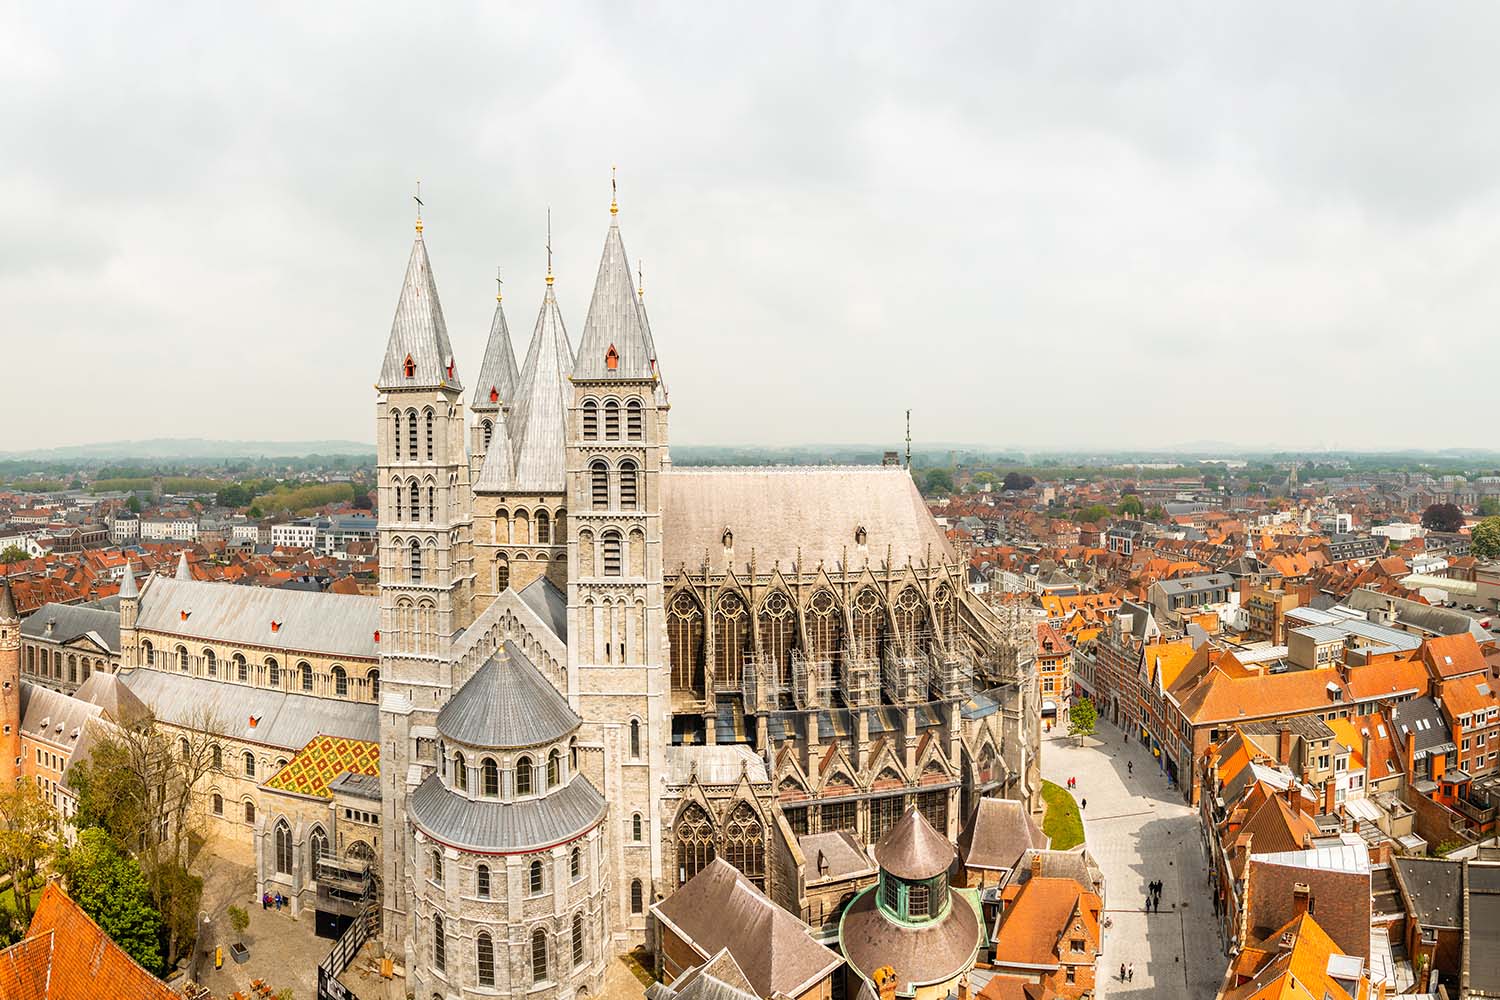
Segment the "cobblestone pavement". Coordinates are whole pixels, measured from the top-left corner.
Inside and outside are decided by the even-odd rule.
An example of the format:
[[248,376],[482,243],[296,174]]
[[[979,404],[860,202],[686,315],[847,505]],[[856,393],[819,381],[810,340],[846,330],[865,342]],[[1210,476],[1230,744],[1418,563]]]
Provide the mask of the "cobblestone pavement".
[[[1063,785],[1069,777],[1078,779],[1075,797],[1088,803],[1082,811],[1087,846],[1105,875],[1106,909],[1112,925],[1104,931],[1104,952],[1099,965],[1096,992],[1098,997],[1182,997],[1195,999],[1215,997],[1227,967],[1213,915],[1196,815],[1176,789],[1170,789],[1147,750],[1134,741],[1127,745],[1120,730],[1101,720],[1099,734],[1078,744],[1061,729],[1043,736],[1042,771],[1046,779]],[[1146,884],[1160,879],[1164,884],[1160,912],[1145,912]],[[1120,964],[1134,964],[1133,980],[1120,982]]]

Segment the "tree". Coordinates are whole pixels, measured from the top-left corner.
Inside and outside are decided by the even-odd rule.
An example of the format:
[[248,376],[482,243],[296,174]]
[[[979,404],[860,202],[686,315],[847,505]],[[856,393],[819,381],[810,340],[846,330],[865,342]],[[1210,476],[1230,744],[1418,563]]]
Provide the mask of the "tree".
[[0,564],[8,564],[25,561],[30,558],[29,554],[23,549],[16,545],[10,545],[0,552]]
[[1002,482],[1002,488],[1006,490],[1021,491],[1028,489],[1035,485],[1035,479],[1028,475],[1024,475],[1013,471],[1006,474]]
[[354,497],[353,506],[356,510],[363,510],[368,511],[373,510],[373,501],[371,497],[368,493],[359,493]]
[[29,780],[0,792],[0,869],[10,876],[16,912],[23,924],[29,924],[32,915],[31,896],[42,884],[45,871],[55,854],[59,838],[58,814],[43,797],[39,787]]
[[1089,523],[1101,521],[1107,519],[1110,514],[1108,507],[1102,504],[1094,504],[1075,511],[1073,516],[1075,521],[1081,523]]
[[1478,509],[1479,514],[1486,517],[1500,516],[1500,496],[1487,496],[1480,499]]
[[237,936],[242,935],[249,926],[250,919],[248,914],[244,908],[231,904],[227,909],[227,915],[231,925]]
[[251,505],[247,512],[248,516],[252,519],[260,519],[264,514],[258,505]]
[[1117,507],[1117,513],[1123,516],[1139,518],[1144,514],[1144,506],[1138,495],[1131,494],[1124,497]]
[[161,953],[162,919],[153,903],[145,877],[138,862],[122,851],[105,830],[94,828],[81,832],[77,845],[60,855],[58,867],[67,883],[68,893],[110,938],[145,968],[157,973],[164,972]]
[[1462,528],[1464,523],[1463,515],[1458,507],[1450,503],[1429,505],[1424,511],[1421,518],[1421,525],[1429,531],[1448,532],[1456,532]]
[[940,468],[935,468],[927,471],[925,477],[925,492],[931,495],[951,495],[956,491],[952,475],[948,469]]
[[1069,710],[1069,735],[1080,739],[1085,736],[1093,735],[1097,725],[1097,711],[1091,700],[1084,695],[1074,700]]
[[1471,534],[1470,551],[1475,558],[1481,560],[1491,560],[1500,558],[1500,516],[1486,518],[1474,527]]
[[133,513],[139,514],[142,508],[142,505],[138,495],[132,493],[127,502],[128,509]]

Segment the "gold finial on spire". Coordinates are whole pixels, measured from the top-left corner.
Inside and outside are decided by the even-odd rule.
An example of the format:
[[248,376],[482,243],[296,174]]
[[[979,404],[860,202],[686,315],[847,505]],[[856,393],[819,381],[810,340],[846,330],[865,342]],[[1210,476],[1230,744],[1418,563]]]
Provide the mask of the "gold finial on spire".
[[498,304],[502,301],[503,281],[499,267],[497,268],[497,275],[496,279],[497,283],[497,291],[496,300]]
[[546,244],[547,262],[547,267],[546,284],[551,287],[555,281],[552,272],[551,222],[550,224],[550,205],[547,209],[547,240]]
[[612,164],[611,171],[612,199],[610,210],[611,216],[618,215],[617,193],[616,167]]
[[414,198],[417,208],[417,215],[415,225],[415,232],[420,235],[423,230],[423,224],[421,215],[421,211],[424,204],[420,196],[420,178],[416,183],[416,191]]

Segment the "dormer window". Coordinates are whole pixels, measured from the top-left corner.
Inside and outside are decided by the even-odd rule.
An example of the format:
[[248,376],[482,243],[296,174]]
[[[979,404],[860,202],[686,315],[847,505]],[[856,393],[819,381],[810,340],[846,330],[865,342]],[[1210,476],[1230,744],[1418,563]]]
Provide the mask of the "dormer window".
[[497,387],[492,386],[489,392],[489,399],[492,404],[498,403],[500,396]]
[[454,359],[451,357],[447,360],[446,369],[447,378],[451,380],[455,377],[456,363]]
[[608,349],[605,356],[605,361],[607,369],[613,371],[618,369],[619,359],[619,355],[617,350],[612,343]]
[[414,378],[416,366],[412,356],[408,354],[405,359],[403,365],[403,370],[405,378],[410,379]]
[[855,537],[855,541],[857,546],[863,546],[867,544],[867,534],[866,530],[862,525],[856,528]]
[[733,547],[734,540],[732,531],[727,527],[722,534],[722,544],[725,549],[732,549]]

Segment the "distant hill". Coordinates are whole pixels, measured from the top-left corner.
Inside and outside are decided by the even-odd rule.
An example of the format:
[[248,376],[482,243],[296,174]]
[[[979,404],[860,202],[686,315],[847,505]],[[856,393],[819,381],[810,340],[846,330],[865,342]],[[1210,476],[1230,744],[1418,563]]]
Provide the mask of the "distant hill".
[[166,461],[202,459],[296,458],[311,455],[374,455],[374,444],[341,440],[282,441],[237,441],[189,438],[183,439],[172,438],[135,441],[119,441],[23,451],[0,452],[0,459],[46,461],[111,461],[128,459]]

